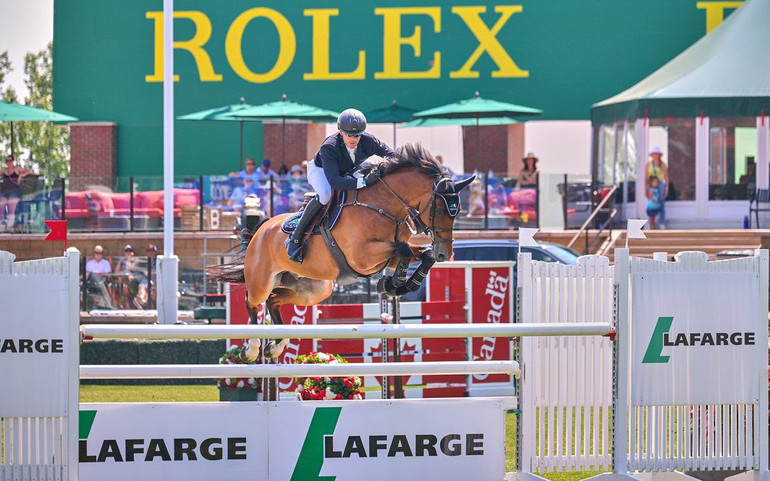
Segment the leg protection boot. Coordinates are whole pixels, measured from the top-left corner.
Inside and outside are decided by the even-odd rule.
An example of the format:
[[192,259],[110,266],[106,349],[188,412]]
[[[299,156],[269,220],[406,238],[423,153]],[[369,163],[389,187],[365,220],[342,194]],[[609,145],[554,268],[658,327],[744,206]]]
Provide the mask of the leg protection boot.
[[325,206],[319,202],[317,195],[309,201],[302,214],[295,229],[290,235],[286,241],[287,251],[289,258],[294,261],[301,264],[304,260],[303,256],[304,246],[303,238],[308,226],[316,215]]

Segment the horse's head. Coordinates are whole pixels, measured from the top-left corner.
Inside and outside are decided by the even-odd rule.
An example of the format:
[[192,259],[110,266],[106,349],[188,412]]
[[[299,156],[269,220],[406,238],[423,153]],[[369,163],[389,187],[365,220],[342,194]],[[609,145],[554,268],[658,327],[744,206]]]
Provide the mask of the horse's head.
[[460,205],[459,192],[466,187],[474,180],[476,176],[472,176],[463,180],[456,182],[449,178],[445,177],[440,178],[434,185],[429,208],[429,220],[428,225],[423,227],[426,234],[431,238],[434,258],[441,263],[452,257],[453,230],[454,222],[460,211]]

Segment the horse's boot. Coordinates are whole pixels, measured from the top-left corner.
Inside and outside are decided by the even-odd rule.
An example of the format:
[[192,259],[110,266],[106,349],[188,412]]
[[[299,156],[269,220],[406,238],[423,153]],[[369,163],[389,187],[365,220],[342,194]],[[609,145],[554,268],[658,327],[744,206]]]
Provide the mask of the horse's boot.
[[320,203],[317,196],[311,199],[306,206],[301,216],[295,229],[289,236],[285,242],[289,258],[294,261],[301,264],[304,259],[303,255],[304,247],[304,235],[308,226],[319,211],[324,208],[324,204]]

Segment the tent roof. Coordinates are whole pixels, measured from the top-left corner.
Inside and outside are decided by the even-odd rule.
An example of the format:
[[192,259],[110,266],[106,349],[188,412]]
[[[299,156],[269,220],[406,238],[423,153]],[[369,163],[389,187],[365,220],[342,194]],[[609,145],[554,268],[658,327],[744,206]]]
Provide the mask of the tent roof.
[[766,23],[770,16],[770,0],[746,0],[743,5],[734,12],[718,27],[648,77],[627,90],[594,105],[591,113],[592,123],[596,125],[643,117],[658,118],[666,116],[683,117],[695,117],[700,115],[729,117],[758,116],[763,109],[770,114],[770,29]]

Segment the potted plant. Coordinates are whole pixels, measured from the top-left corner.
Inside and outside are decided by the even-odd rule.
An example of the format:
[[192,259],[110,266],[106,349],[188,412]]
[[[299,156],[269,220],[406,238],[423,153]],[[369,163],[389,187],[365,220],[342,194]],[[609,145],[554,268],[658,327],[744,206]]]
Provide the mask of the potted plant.
[[[259,390],[260,383],[257,378],[242,378],[220,378],[217,383],[220,396],[220,401],[256,401]],[[243,347],[234,345],[229,347],[218,362],[221,364],[255,364],[255,361],[250,361],[246,360],[242,357]]]
[[[352,399],[362,399],[360,388],[362,384],[359,376],[338,377],[326,377],[305,377],[296,379],[298,387],[295,391],[299,400],[329,400]],[[295,364],[316,364],[320,363],[329,364],[348,363],[340,356],[322,352],[314,351],[307,355],[298,355],[295,360]]]

